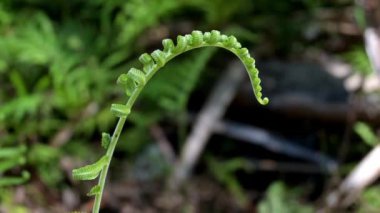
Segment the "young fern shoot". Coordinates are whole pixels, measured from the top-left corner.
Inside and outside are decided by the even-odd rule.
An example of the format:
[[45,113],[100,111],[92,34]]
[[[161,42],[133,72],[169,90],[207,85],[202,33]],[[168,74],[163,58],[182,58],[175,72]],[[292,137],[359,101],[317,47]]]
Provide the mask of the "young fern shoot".
[[95,196],[95,200],[92,212],[97,213],[100,209],[100,205],[105,184],[107,174],[114,151],[125,122],[138,96],[146,84],[160,68],[162,68],[168,61],[181,54],[190,50],[203,47],[218,47],[223,48],[235,54],[243,63],[248,73],[256,99],[260,104],[265,105],[269,102],[269,98],[262,98],[261,87],[260,83],[259,72],[255,66],[255,60],[251,57],[247,48],[242,48],[241,45],[234,36],[223,35],[218,31],[214,30],[210,32],[193,31],[191,34],[177,36],[177,45],[170,39],[164,39],[162,42],[163,46],[163,50],[156,50],[149,54],[145,53],[140,56],[139,60],[143,65],[142,69],[131,68],[128,72],[119,76],[116,83],[123,86],[126,94],[129,98],[126,104],[111,104],[111,111],[119,120],[112,136],[107,133],[102,133],[102,146],[107,150],[105,155],[99,159],[96,163],[72,170],[74,179],[83,180],[93,180],[99,176],[98,184],[92,188],[88,195]]

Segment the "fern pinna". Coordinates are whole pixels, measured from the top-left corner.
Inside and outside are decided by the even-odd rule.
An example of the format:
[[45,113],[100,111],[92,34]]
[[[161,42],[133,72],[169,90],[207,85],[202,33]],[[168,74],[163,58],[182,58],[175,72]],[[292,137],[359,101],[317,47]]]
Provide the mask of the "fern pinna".
[[30,174],[26,171],[22,171],[21,176],[13,176],[11,177],[7,176],[3,176],[3,173],[14,168],[24,164],[26,163],[26,159],[25,156],[27,149],[27,147],[23,145],[19,145],[21,146],[9,147],[0,147],[0,188],[3,187],[22,184],[30,178]]
[[107,174],[114,150],[125,122],[131,111],[133,105],[146,84],[160,68],[161,68],[169,61],[175,57],[183,53],[196,48],[212,46],[223,48],[235,54],[243,63],[249,75],[255,96],[260,104],[265,105],[269,102],[269,98],[262,98],[260,79],[258,75],[259,73],[255,66],[255,60],[251,57],[247,48],[242,48],[241,45],[234,36],[223,35],[218,31],[214,30],[210,32],[193,31],[191,34],[177,36],[177,45],[170,39],[164,39],[162,42],[163,46],[163,50],[156,50],[149,54],[145,53],[140,56],[139,61],[143,64],[143,69],[131,68],[128,73],[122,74],[117,78],[117,84],[122,85],[126,93],[129,98],[126,104],[111,104],[111,111],[119,120],[112,136],[107,133],[102,133],[102,146],[107,150],[106,154],[95,163],[73,170],[73,178],[81,180],[92,180],[96,178],[100,175],[98,184],[92,188],[89,194],[95,196],[93,212],[99,212],[101,200],[105,184]]

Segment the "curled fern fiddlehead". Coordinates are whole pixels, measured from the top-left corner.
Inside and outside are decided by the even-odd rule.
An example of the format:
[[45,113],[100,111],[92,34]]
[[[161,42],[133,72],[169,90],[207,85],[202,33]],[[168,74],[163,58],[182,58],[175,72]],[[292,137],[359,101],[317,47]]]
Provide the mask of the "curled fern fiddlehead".
[[162,67],[169,61],[175,57],[183,53],[196,48],[212,46],[223,48],[235,54],[243,63],[250,78],[255,97],[260,104],[265,105],[269,102],[269,98],[262,98],[262,92],[261,81],[259,77],[259,72],[255,66],[255,60],[251,57],[247,48],[242,48],[241,45],[234,36],[223,35],[218,31],[214,30],[209,32],[194,31],[190,34],[178,36],[176,46],[171,39],[164,39],[162,42],[163,46],[163,50],[155,50],[150,55],[146,53],[142,54],[139,59],[143,66],[142,70],[132,68],[126,73],[119,76],[117,83],[122,86],[129,97],[128,101],[125,105],[121,104],[112,104],[111,110],[114,115],[120,117],[112,137],[107,133],[102,133],[102,146],[107,149],[105,156],[95,163],[78,169],[73,170],[73,177],[82,180],[86,180],[95,179],[100,173],[99,183],[91,189],[88,195],[95,196],[93,212],[99,212],[100,204],[107,174],[110,162],[119,137],[125,122],[135,101],[146,84],[158,70]]

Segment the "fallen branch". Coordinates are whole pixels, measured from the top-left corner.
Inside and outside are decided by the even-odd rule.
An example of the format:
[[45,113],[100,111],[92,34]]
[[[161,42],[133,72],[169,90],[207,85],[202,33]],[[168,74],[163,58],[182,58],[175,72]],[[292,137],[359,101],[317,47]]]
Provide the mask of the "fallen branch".
[[380,4],[378,0],[358,0],[357,3],[365,11],[366,24],[363,37],[364,37],[365,49],[370,62],[373,69],[377,74],[380,78],[380,36],[379,32],[380,28]]
[[177,163],[171,176],[169,179],[169,189],[177,189],[189,176],[194,166],[198,160],[206,144],[213,132],[213,127],[221,118],[230,104],[239,86],[244,78],[243,66],[237,61],[233,61],[216,85],[213,89],[204,106],[198,116],[193,126],[193,129],[186,141],[181,151],[180,159]]
[[310,161],[319,165],[321,168],[329,173],[333,172],[337,167],[337,163],[333,160],[326,156],[322,154],[303,147],[295,144],[289,141],[270,132],[260,128],[240,124],[231,122],[219,122],[214,125],[214,131],[218,133],[224,134],[229,136],[252,144],[257,145],[264,147],[269,150],[274,152],[284,154],[289,156],[306,160]]
[[347,177],[341,184],[338,189],[334,191],[327,196],[327,208],[331,209],[341,207],[347,207],[353,204],[359,196],[361,192],[378,178],[380,177],[380,145],[378,145],[368,154]]
[[153,125],[150,129],[150,131],[153,137],[154,137],[158,144],[158,146],[161,152],[169,164],[173,165],[175,161],[175,154],[173,149],[170,143],[161,127],[157,125]]
[[261,160],[253,159],[249,159],[249,167],[255,170],[255,171],[270,172],[275,172],[296,173],[317,174],[326,174],[326,170],[314,164],[309,163],[291,162],[281,162],[269,159],[259,159]]

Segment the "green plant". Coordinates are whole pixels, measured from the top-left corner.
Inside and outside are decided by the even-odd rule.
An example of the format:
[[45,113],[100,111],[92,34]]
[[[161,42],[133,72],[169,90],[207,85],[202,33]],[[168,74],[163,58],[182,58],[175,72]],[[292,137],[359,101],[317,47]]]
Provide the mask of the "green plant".
[[255,96],[259,103],[265,105],[269,102],[268,98],[262,98],[259,74],[255,66],[255,60],[251,57],[247,48],[242,48],[241,45],[234,36],[229,36],[223,35],[218,31],[215,30],[203,33],[199,31],[194,31],[190,34],[177,36],[177,45],[170,39],[163,39],[164,50],[156,50],[149,54],[145,53],[140,56],[139,61],[144,65],[142,70],[131,68],[128,73],[119,75],[117,83],[123,86],[127,95],[129,98],[126,104],[111,104],[111,111],[119,120],[112,136],[107,133],[102,133],[102,146],[107,150],[106,154],[102,157],[96,163],[73,170],[73,178],[81,180],[92,180],[96,178],[100,175],[98,184],[90,190],[89,195],[94,195],[95,197],[93,212],[99,212],[102,195],[109,166],[117,143],[123,127],[130,112],[137,98],[146,84],[160,68],[161,68],[169,61],[175,57],[183,53],[196,48],[212,46],[223,48],[235,54],[243,63],[249,75]]
[[18,185],[23,183],[29,179],[30,175],[27,171],[22,171],[22,172],[21,176],[15,177],[7,177],[3,176],[3,172],[5,172],[18,166],[25,164],[26,160],[24,156],[27,149],[26,146],[22,145],[21,146],[11,147],[3,148],[5,147],[0,147],[0,187],[15,185]]
[[0,188],[0,208],[2,212],[20,213],[24,213],[31,212],[22,204],[18,203],[13,200],[14,195],[16,192],[7,187],[5,188]]
[[258,208],[258,213],[274,213],[278,212],[285,213],[309,213],[314,212],[312,206],[306,204],[300,203],[297,199],[299,196],[300,192],[296,190],[291,190],[282,182],[277,181],[271,184],[266,193],[266,197],[259,203]]
[[379,185],[375,185],[366,189],[361,196],[359,201],[358,204],[359,206],[357,211],[360,213],[372,213],[379,212],[380,210],[380,187]]
[[357,46],[348,52],[344,54],[344,58],[350,63],[351,63],[354,69],[354,71],[363,76],[367,76],[373,73],[373,69],[370,62],[364,47],[362,46]]
[[379,139],[372,128],[367,124],[363,122],[357,122],[354,126],[354,131],[359,135],[363,142],[372,147],[374,147],[379,144]]
[[238,171],[252,172],[253,168],[249,161],[243,158],[235,158],[225,161],[221,161],[211,156],[207,157],[207,164],[213,176],[217,181],[226,186],[226,187],[235,197],[238,204],[243,207],[247,205],[249,200],[243,188],[240,184],[236,177],[235,173]]

